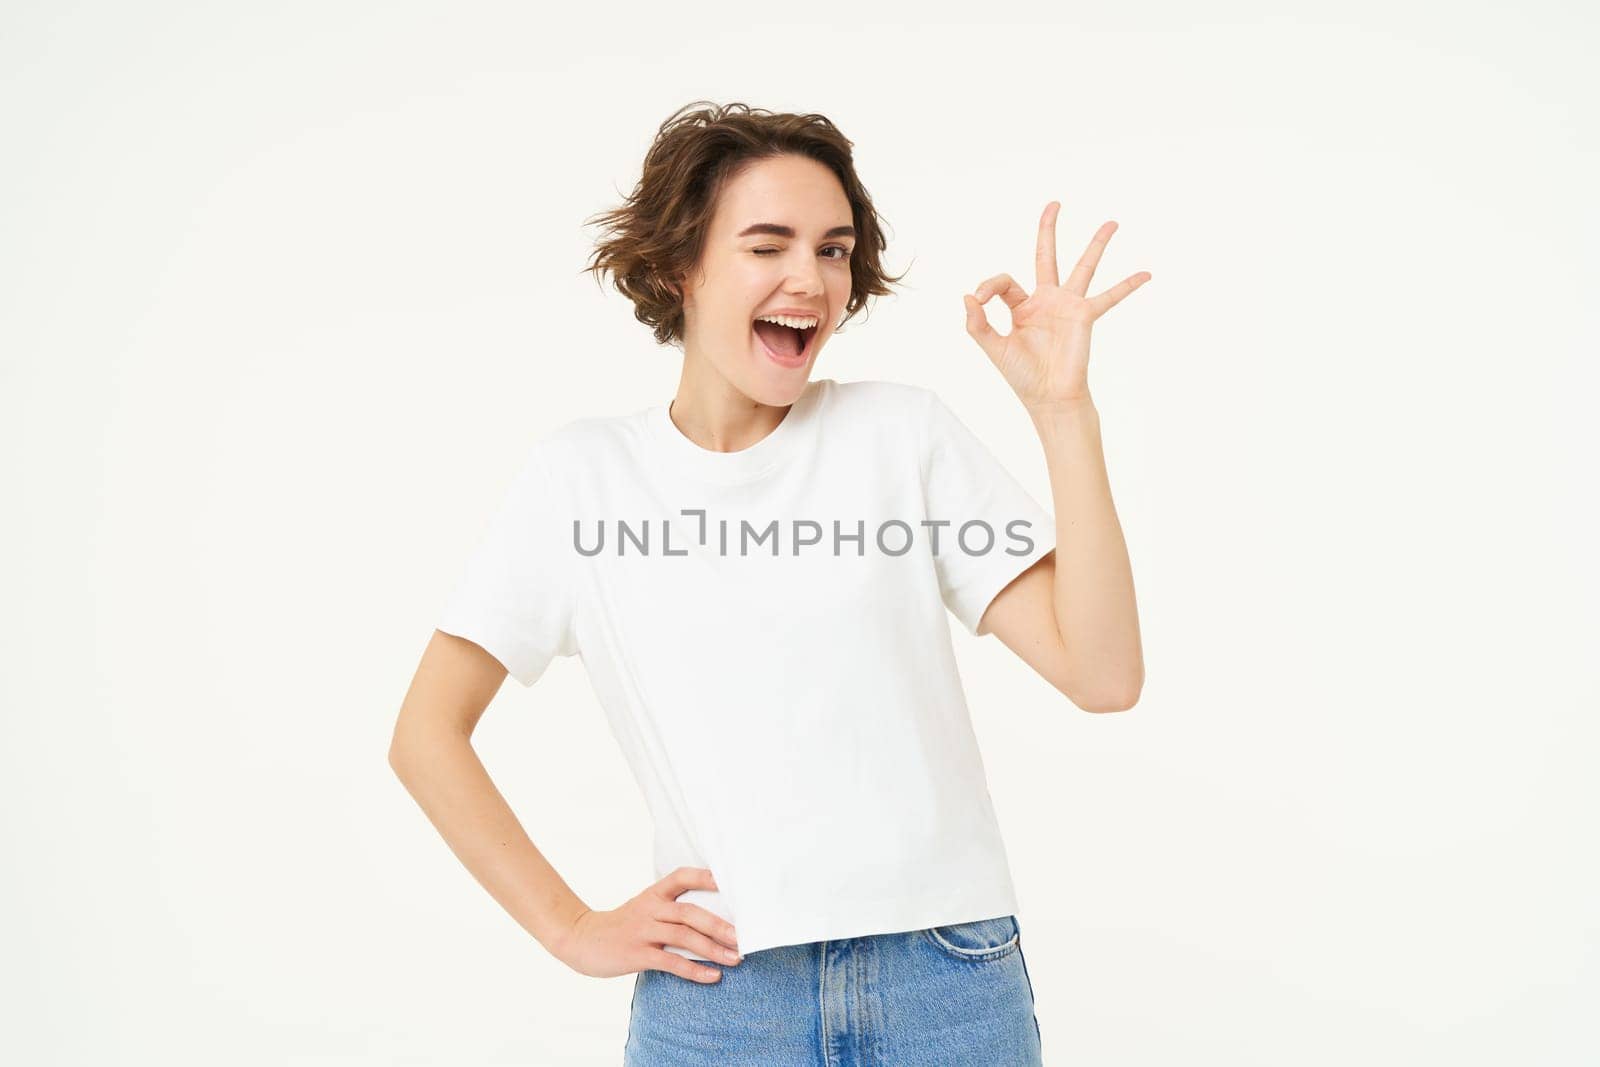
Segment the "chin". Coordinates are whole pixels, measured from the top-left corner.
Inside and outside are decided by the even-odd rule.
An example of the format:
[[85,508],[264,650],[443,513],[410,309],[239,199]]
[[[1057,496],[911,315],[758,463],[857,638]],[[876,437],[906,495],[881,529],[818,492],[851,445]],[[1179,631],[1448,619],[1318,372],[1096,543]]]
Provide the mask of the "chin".
[[805,389],[811,377],[826,338],[816,335],[807,347],[805,362],[795,366],[785,366],[771,359],[760,346],[759,340],[751,355],[751,362],[746,365],[751,374],[740,387],[752,399],[762,404],[785,407],[793,403]]
[[809,383],[812,363],[805,367],[789,370],[778,368],[762,369],[755,380],[740,388],[750,399],[768,406],[787,407],[798,399]]

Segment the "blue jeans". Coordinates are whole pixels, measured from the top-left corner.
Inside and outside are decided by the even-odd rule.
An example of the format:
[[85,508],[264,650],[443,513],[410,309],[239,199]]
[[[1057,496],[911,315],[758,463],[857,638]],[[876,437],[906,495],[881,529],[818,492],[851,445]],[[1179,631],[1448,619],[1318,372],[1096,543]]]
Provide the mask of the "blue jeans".
[[919,930],[778,947],[749,954],[737,965],[706,963],[722,971],[720,980],[704,984],[656,969],[636,973],[623,1067],[740,1067],[923,1067],[982,1064],[986,1067],[1027,1067],[1043,1063],[1031,982],[1021,950],[1019,925],[1014,915]]

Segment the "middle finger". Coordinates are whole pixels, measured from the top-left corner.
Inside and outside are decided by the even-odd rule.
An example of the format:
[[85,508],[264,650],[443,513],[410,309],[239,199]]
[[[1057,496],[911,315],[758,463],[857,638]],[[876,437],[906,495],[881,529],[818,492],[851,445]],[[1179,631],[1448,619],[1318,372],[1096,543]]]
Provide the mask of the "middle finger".
[[1056,239],[1055,224],[1059,213],[1060,203],[1053,200],[1046,208],[1041,218],[1036,251],[1036,287],[1051,286],[1058,285],[1058,271],[1056,259]]
[[736,931],[733,925],[707,909],[697,905],[679,902],[670,915],[663,917],[665,921],[676,922],[698,930],[718,940],[731,948],[737,949]]
[[661,943],[675,945],[698,953],[710,959],[729,964],[739,963],[739,955],[735,949],[719,943],[694,928],[680,923],[659,922],[656,929],[656,937]]

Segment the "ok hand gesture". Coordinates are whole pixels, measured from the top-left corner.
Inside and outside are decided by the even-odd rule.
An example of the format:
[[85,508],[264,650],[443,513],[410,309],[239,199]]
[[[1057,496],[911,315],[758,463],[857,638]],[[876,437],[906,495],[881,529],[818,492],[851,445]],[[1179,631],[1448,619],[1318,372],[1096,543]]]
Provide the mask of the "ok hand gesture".
[[[1058,283],[1055,226],[1060,204],[1052,200],[1042,214],[1037,240],[1035,292],[1029,294],[1007,274],[994,275],[978,286],[975,295],[964,295],[967,329],[1030,411],[1088,399],[1087,372],[1091,327],[1100,316],[1153,276],[1147,271],[1136,273],[1093,299],[1085,295],[1100,256],[1118,224],[1110,220],[1101,226],[1065,284]],[[1010,307],[1013,331],[1002,336],[989,322],[982,306],[997,295]]]

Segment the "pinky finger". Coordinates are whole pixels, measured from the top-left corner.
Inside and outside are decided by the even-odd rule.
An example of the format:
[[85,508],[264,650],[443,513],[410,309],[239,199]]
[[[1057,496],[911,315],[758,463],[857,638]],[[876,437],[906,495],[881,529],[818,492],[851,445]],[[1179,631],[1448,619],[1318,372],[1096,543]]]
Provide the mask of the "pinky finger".
[[1096,317],[1118,304],[1128,295],[1151,279],[1151,272],[1140,272],[1129,277],[1093,299],[1092,304]]
[[715,982],[720,979],[722,972],[715,968],[705,966],[701,963],[662,949],[656,956],[656,963],[654,969],[663,970],[689,980],[705,983]]

